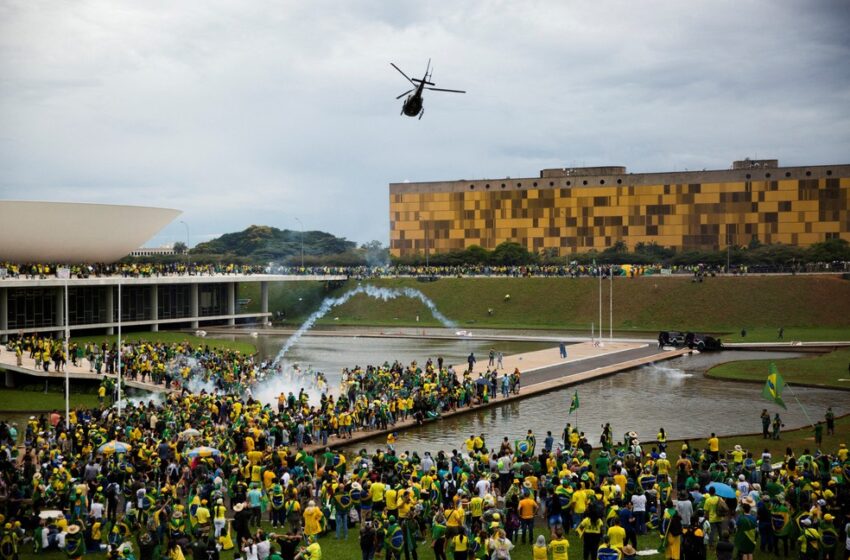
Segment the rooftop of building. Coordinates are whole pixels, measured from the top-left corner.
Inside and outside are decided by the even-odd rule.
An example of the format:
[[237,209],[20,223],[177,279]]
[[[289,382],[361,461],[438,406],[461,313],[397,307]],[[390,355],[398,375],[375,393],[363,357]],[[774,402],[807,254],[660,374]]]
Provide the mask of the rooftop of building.
[[778,159],[746,159],[734,161],[730,168],[714,170],[694,170],[636,173],[628,173],[626,166],[608,166],[549,168],[541,170],[538,177],[514,177],[410,182],[390,184],[390,194],[416,192],[434,192],[499,189],[514,190],[553,187],[562,188],[579,187],[636,186],[666,184],[679,184],[724,182],[793,180],[850,177],[850,164],[836,164],[780,167]]

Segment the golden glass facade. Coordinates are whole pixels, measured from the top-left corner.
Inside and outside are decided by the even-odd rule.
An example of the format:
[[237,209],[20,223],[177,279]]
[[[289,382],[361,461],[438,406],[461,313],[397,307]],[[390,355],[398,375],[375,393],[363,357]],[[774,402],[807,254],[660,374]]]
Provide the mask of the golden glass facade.
[[834,165],[641,174],[583,175],[581,169],[562,173],[541,172],[541,178],[390,184],[390,250],[394,256],[447,252],[477,245],[490,249],[505,241],[516,241],[534,253],[555,248],[559,255],[606,249],[622,239],[631,250],[640,242],[682,249],[716,250],[731,245],[747,245],[753,237],[762,242],[806,246],[835,237],[850,239],[850,165]]

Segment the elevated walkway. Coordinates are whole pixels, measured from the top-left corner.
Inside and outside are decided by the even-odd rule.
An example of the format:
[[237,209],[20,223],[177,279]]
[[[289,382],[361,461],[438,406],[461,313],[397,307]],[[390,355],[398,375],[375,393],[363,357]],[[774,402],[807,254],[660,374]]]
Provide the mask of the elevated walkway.
[[[35,368],[35,359],[30,359],[27,354],[22,357],[22,366],[16,365],[16,356],[11,352],[4,350],[0,354],[0,369],[5,370],[5,387],[14,387],[14,380],[17,375],[23,375],[37,378],[48,379],[65,380],[65,372],[57,372],[52,369],[48,372]],[[75,366],[69,362],[65,365],[69,379],[80,380],[99,381],[106,377],[117,381],[117,374],[99,374],[90,372],[87,360],[83,359],[84,366]],[[163,385],[156,385],[151,383],[136,381],[124,377],[124,386],[154,392],[173,392]]]

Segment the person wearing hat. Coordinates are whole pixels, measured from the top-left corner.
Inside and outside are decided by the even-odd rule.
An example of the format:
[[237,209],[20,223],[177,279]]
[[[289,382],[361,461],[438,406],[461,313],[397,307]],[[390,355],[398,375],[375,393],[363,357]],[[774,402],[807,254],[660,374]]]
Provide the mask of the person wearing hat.
[[637,552],[634,547],[630,544],[626,544],[623,548],[621,552],[622,552],[622,560],[633,560],[636,558]]
[[80,560],[85,552],[84,534],[82,534],[81,527],[77,524],[72,524],[67,527],[65,538],[65,553],[69,560]]
[[821,534],[819,530],[813,523],[811,517],[802,517],[799,521],[801,533],[797,540],[801,559],[806,560],[810,559],[815,560],[820,557],[820,546]]

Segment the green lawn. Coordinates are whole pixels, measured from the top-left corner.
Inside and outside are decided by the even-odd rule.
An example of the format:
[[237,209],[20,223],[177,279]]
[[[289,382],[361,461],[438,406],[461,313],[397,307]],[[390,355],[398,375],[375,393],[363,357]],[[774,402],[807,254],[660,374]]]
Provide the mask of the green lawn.
[[[741,341],[740,330],[747,329],[746,342],[776,341],[779,327],[785,328],[784,340],[850,340],[850,281],[831,276],[788,276],[782,277],[709,278],[703,283],[692,283],[689,278],[618,278],[614,280],[614,330],[620,334],[630,333],[653,336],[660,330],[686,330],[716,334],[728,341]],[[425,283],[410,279],[368,280],[369,284],[388,288],[411,287],[419,290],[434,301],[439,310],[461,327],[496,328],[590,330],[591,322],[598,322],[599,285],[597,280],[586,278],[442,278],[438,281]],[[428,309],[416,299],[400,298],[384,302],[359,295],[329,313],[320,323],[338,325],[417,326],[438,326]],[[338,296],[357,285],[357,281],[348,281],[340,288],[332,289],[322,282],[299,282],[272,286],[270,292],[270,311],[283,311],[287,325],[297,325],[319,306],[326,296]],[[608,328],[609,283],[603,281],[603,327]],[[250,297],[253,305],[258,299],[258,288],[242,285],[239,297]]]
[[[122,333],[123,340],[135,342],[141,340],[153,342],[175,343],[188,342],[193,345],[208,345],[212,348],[217,349],[237,350],[242,353],[254,354],[257,350],[254,345],[246,342],[197,337],[187,333],[172,331],[161,331],[157,332],[134,332]],[[81,344],[88,342],[94,342],[99,344],[105,340],[111,343],[117,340],[117,335],[93,335],[89,336],[72,337],[71,341]]]
[[[775,461],[783,459],[786,447],[791,447],[799,457],[804,448],[810,448],[813,453],[815,449],[813,428],[809,426],[804,428],[782,432],[779,440],[763,439],[761,434],[732,436],[720,436],[721,450],[732,450],[736,444],[740,444],[743,449],[752,451],[755,457],[765,448],[770,451]],[[840,443],[850,443],[850,415],[836,419],[835,435],[826,435],[825,424],[824,429],[823,444],[820,448],[825,452],[831,452],[837,449]],[[690,441],[691,446],[702,448],[707,447],[707,439],[695,439]],[[681,441],[671,441],[668,445],[668,450],[675,451],[677,455],[681,448]],[[824,420],[823,411],[809,411],[813,416],[814,421]],[[753,409],[753,426],[760,426],[758,416],[759,410]],[[770,407],[766,400],[764,407],[758,406],[754,408],[767,408],[773,414],[778,410],[776,406]],[[796,403],[786,403],[790,406],[796,406]]]
[[[0,389],[0,411],[12,412],[19,411],[46,411],[56,409],[64,409],[65,405],[64,391],[52,386],[48,392],[44,393],[43,389]],[[79,406],[90,407],[97,405],[97,394],[71,392],[71,407]]]
[[795,383],[823,386],[845,389],[850,389],[850,381],[840,381],[840,379],[850,380],[850,372],[847,368],[850,364],[850,349],[841,349],[829,353],[778,361],[770,360],[750,360],[729,362],[715,366],[708,371],[707,375],[718,378],[764,382],[768,374],[768,368],[772,361],[776,363],[785,381]]

